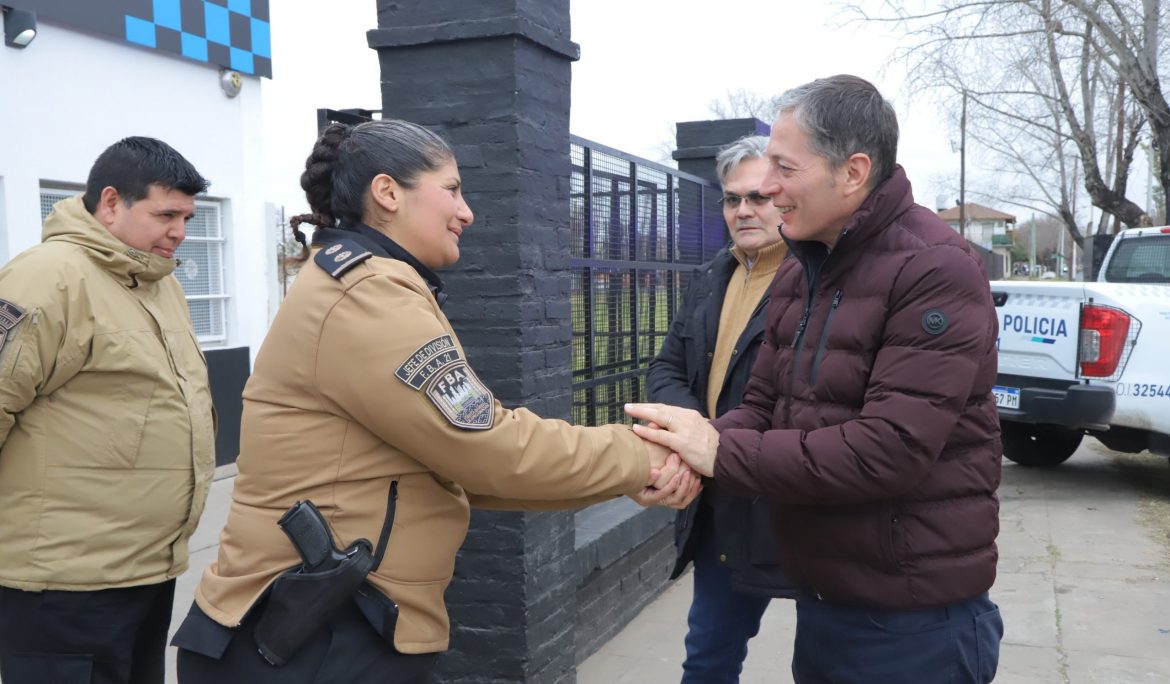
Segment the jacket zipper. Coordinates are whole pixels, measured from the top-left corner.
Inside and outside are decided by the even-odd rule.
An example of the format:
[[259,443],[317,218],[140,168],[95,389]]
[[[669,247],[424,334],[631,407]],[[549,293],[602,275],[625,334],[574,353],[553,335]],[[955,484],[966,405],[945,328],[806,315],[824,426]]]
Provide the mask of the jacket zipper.
[[785,401],[785,412],[786,420],[791,420],[791,404],[795,380],[803,345],[804,336],[811,313],[813,309],[816,297],[816,289],[820,268],[818,267],[817,271],[811,274],[809,281],[809,296],[800,320],[797,332],[791,347],[795,348]]
[[800,259],[808,275],[808,298],[792,346],[795,350],[785,400],[785,417],[787,421],[791,421],[791,408],[793,392],[805,335],[811,314],[815,306],[817,290],[821,272],[825,264],[832,255],[832,250],[828,250],[814,270],[809,269],[809,262],[804,259]]
[[823,328],[814,358],[810,379],[810,387],[815,387],[821,362],[830,328],[831,322],[842,298],[842,292],[839,288],[835,293],[832,303]]
[[387,547],[389,538],[393,525],[395,517],[398,497],[398,480],[393,480],[388,493],[386,514],[376,547],[374,550],[374,563],[372,571],[376,571],[379,568]]

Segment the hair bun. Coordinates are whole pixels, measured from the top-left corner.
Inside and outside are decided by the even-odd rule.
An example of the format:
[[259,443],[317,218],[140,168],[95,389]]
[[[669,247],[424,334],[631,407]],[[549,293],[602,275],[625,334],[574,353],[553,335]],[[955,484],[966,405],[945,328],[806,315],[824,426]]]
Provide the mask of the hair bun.
[[334,123],[324,129],[306,160],[305,169],[300,178],[300,183],[305,192],[312,213],[295,217],[293,220],[301,219],[296,223],[306,222],[325,227],[333,226],[336,222],[334,217],[332,204],[333,184],[333,170],[340,146],[349,136],[352,127],[346,124]]

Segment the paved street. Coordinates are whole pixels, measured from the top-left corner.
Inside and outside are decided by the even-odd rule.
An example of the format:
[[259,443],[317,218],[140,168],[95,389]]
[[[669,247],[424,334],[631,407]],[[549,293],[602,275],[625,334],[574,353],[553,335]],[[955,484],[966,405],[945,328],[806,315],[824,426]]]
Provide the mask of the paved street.
[[[1170,682],[1170,468],[1164,458],[1111,453],[1094,440],[1088,439],[1070,460],[1055,470],[1028,470],[1005,461],[1002,499],[999,576],[991,597],[1001,606],[1006,629],[997,681],[1006,684],[1149,684]],[[691,590],[688,574],[578,669],[578,684],[677,684],[681,671],[686,616]],[[741,681],[746,684],[791,682],[789,667],[794,626],[792,603],[777,601],[766,612],[761,633],[752,643]]]
[[[999,578],[991,594],[1003,611],[1006,627],[998,681],[1007,684],[1152,684],[1170,682],[1170,468],[1164,458],[1113,453],[1088,438],[1077,454],[1056,470],[1028,470],[1006,462],[1001,490],[1002,508]],[[689,574],[679,580],[616,637],[579,667],[578,684],[677,684],[683,655],[682,642],[691,589]],[[793,605],[776,601],[765,615],[762,632],[752,643],[742,680],[745,684],[790,682],[789,665],[793,632]],[[179,580],[173,628],[187,611],[200,572],[214,557],[218,533],[227,511],[232,478],[214,484],[206,515],[192,543],[192,570]],[[172,648],[169,681],[174,681]]]

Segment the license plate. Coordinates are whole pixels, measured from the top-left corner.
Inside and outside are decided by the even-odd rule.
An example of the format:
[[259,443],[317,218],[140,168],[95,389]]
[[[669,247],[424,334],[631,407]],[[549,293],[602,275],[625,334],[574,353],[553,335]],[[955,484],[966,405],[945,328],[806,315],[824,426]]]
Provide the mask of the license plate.
[[1000,408],[1019,409],[1020,403],[1020,388],[1000,386],[993,386],[993,394],[995,398],[996,406]]

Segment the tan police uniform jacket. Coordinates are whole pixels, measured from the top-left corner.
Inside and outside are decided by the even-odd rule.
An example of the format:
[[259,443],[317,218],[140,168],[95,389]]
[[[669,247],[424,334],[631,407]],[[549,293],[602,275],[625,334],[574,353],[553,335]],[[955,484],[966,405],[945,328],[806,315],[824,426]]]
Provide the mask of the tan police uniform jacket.
[[560,420],[542,419],[524,408],[509,410],[496,401],[468,365],[458,339],[421,273],[405,261],[369,253],[378,246],[345,238],[326,246],[300,271],[259,352],[244,394],[239,470],[217,560],[207,569],[195,594],[198,607],[219,624],[234,628],[277,575],[301,562],[276,521],[297,500],[312,499],[332,527],[339,548],[361,537],[376,542],[383,525],[391,483],[397,481],[397,508],[385,556],[368,581],[399,604],[394,646],[403,653],[427,653],[448,648],[449,624],[443,597],[469,523],[469,497],[503,507],[516,498],[530,501],[535,508],[570,507],[603,497],[634,493],[648,480],[649,458],[641,441],[626,426],[577,427]]
[[59,202],[44,224],[44,242],[26,251],[0,269],[0,585],[25,590],[96,590],[158,583],[179,576],[188,566],[187,544],[202,511],[214,470],[214,440],[211,401],[205,362],[193,332],[184,294],[172,273],[175,261],[132,249],[110,234],[75,197]]

